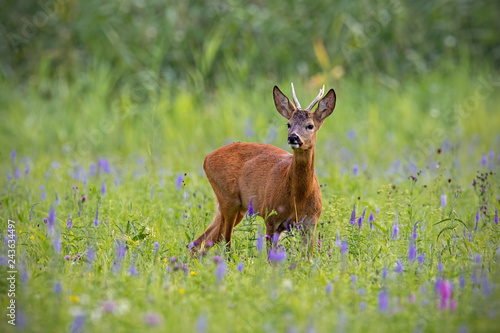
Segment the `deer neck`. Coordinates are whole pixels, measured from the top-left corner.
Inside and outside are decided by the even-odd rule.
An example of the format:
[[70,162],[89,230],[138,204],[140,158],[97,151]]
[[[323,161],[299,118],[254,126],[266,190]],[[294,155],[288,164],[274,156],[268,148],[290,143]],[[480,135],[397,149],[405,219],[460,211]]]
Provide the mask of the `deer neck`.
[[306,150],[302,150],[294,149],[292,160],[288,176],[290,183],[292,197],[299,201],[302,197],[307,197],[314,189],[314,180],[315,174],[314,167],[315,149],[313,148]]

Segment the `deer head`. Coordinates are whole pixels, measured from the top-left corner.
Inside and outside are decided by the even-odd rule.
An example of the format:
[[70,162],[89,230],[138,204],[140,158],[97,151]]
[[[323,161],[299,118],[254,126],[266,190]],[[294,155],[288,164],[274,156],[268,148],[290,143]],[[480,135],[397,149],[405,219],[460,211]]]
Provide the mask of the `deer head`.
[[[279,113],[288,120],[288,144],[293,149],[307,150],[315,147],[316,134],[323,122],[334,110],[336,102],[336,96],[334,90],[330,89],[323,99],[324,90],[324,86],[316,97],[305,110],[302,110],[295,93],[294,87],[292,82],[292,88],[293,98],[295,105],[283,94],[277,86],[274,87],[273,94],[275,105]],[[312,108],[318,103],[318,105],[315,111],[311,112]]]

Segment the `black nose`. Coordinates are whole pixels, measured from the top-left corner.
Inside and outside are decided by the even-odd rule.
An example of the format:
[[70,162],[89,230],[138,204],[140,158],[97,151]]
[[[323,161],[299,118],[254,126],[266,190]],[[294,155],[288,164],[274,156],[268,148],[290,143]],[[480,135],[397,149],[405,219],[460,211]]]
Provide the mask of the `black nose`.
[[288,144],[296,144],[300,146],[302,145],[302,143],[299,137],[295,134],[291,134],[288,138]]

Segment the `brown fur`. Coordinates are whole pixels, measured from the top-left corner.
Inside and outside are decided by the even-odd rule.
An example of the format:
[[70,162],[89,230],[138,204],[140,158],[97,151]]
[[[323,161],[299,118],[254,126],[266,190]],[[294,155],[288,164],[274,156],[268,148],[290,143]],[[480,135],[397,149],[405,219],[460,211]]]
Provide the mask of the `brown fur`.
[[[314,169],[314,165],[316,134],[326,117],[334,110],[336,97],[332,88],[320,102],[315,112],[296,110],[292,103],[275,87],[273,93],[277,110],[289,121],[288,135],[294,134],[299,136],[303,144],[298,148],[293,149],[293,155],[272,145],[253,143],[234,143],[218,149],[207,156],[203,167],[216,196],[219,207],[213,221],[202,235],[193,243],[195,248],[199,248],[203,242],[226,242],[230,244],[233,228],[241,222],[249,207],[249,202],[252,197],[254,210],[262,217],[274,210],[277,214],[266,218],[266,235],[270,236],[285,230],[287,221],[293,224],[298,221],[302,221],[306,229],[310,230],[313,236],[316,225],[321,214],[322,204],[320,187]],[[308,124],[313,124],[314,129],[307,129]]]

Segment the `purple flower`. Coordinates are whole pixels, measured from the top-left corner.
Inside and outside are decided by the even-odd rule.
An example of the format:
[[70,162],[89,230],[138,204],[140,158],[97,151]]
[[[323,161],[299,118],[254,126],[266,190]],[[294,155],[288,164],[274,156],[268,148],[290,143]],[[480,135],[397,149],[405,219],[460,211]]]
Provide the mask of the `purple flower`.
[[11,154],[11,160],[14,162],[17,155],[15,150],[14,148]]
[[423,251],[418,257],[418,263],[421,264],[425,261],[425,254]]
[[481,160],[481,164],[482,166],[486,166],[487,162],[487,158],[486,154],[483,154]]
[[58,234],[54,239],[53,243],[54,249],[57,254],[59,254],[61,249],[61,243],[60,234]]
[[354,274],[352,274],[351,277],[351,281],[352,283],[356,283],[357,279],[356,275]]
[[359,172],[358,166],[356,162],[353,166],[353,172],[354,176],[358,176]]
[[438,262],[437,268],[439,272],[442,272],[444,268],[442,263],[440,258]]
[[365,207],[365,209],[363,211],[362,215],[359,217],[358,222],[358,227],[360,228],[362,227],[365,215],[365,214],[367,207]]
[[371,211],[369,216],[369,220],[368,221],[371,229],[373,229],[373,225],[372,224],[374,220],[374,218],[373,211]]
[[250,216],[254,215],[253,199],[253,196],[252,196],[249,201],[249,206],[247,215],[248,214]]
[[257,237],[256,244],[257,251],[261,252],[263,250],[263,246],[264,242],[263,236],[260,232]]
[[55,213],[55,208],[52,204],[49,210],[48,223],[49,228],[49,232],[51,236],[54,234]]
[[204,315],[199,315],[197,319],[196,328],[196,332],[199,333],[205,333],[207,330],[207,317]]
[[117,244],[117,259],[120,261],[124,259],[126,251],[126,247],[125,246],[122,242],[118,241]]
[[217,255],[212,258],[213,262],[218,263],[222,262],[224,260],[219,256]]
[[176,180],[176,186],[177,190],[179,190],[180,191],[182,187],[184,181],[183,174],[179,174]]
[[366,308],[366,302],[362,301],[361,303],[360,301],[360,310],[365,310]]
[[269,252],[268,256],[268,260],[273,263],[277,263],[282,262],[287,258],[286,252],[282,249],[273,249]]
[[402,263],[400,262],[402,261],[398,261],[396,265],[396,270],[395,268],[396,273],[400,274],[404,271],[404,267]]
[[55,282],[54,287],[54,292],[57,294],[61,294],[62,290],[62,286],[60,282]]
[[377,204],[376,208],[376,212],[379,213],[380,213],[380,210]]
[[444,188],[442,188],[441,203],[441,207],[445,207],[447,204],[447,199],[446,195],[444,191]]
[[96,164],[92,162],[91,164],[90,162],[89,169],[89,175],[92,176],[96,175],[97,171],[97,169]]
[[40,185],[41,196],[41,200],[44,201],[46,200],[46,196],[45,189],[44,185]]
[[378,302],[379,310],[380,312],[384,313],[388,312],[389,308],[389,297],[386,292],[382,290],[379,294],[378,298]]
[[73,333],[81,333],[85,330],[83,330],[85,322],[85,318],[84,314],[79,314],[77,315],[76,315],[72,323],[70,332]]
[[101,194],[104,195],[105,195],[106,191],[106,186],[104,181],[103,180],[101,187]]
[[332,283],[328,283],[325,288],[325,291],[327,295],[330,294],[333,288],[333,287]]
[[96,213],[95,217],[94,224],[96,227],[99,225],[98,212],[98,203],[96,206]]
[[89,247],[87,251],[87,259],[89,263],[92,263],[95,257],[95,253],[92,247]]
[[346,255],[348,251],[348,245],[347,241],[342,241],[341,248],[340,250],[342,255]]
[[9,175],[8,173],[7,178],[9,181],[12,179],[12,175],[10,174]]
[[384,269],[382,271],[382,278],[385,279],[388,277],[388,270],[385,266]]
[[353,209],[351,214],[350,223],[352,225],[354,225],[356,221],[356,216],[355,205],[354,203]]
[[478,266],[481,262],[481,256],[482,255],[478,254],[475,256],[475,261],[477,265],[478,263]]
[[335,241],[334,245],[337,247],[341,245],[341,241],[338,229],[337,228]]
[[485,297],[489,297],[490,295],[490,290],[488,277],[486,273],[483,274],[482,288],[483,294]]
[[459,279],[459,288],[462,289],[465,287],[465,277],[463,273],[461,273]]
[[158,326],[162,324],[163,322],[163,316],[160,314],[153,312],[146,312],[143,317],[144,323],[151,326]]
[[413,240],[416,240],[417,238],[417,224],[420,222],[418,221],[416,222],[415,223],[413,229]]
[[20,177],[20,172],[18,168],[16,168],[14,173],[14,177],[17,179],[21,178]]
[[476,224],[479,222],[480,218],[480,209],[478,206],[477,212],[475,218]]
[[280,234],[278,233],[274,233],[271,239],[272,243],[275,245],[277,244],[280,238]]
[[242,273],[244,269],[244,267],[243,263],[239,263],[237,267],[238,272]]
[[437,290],[440,297],[440,300],[438,308],[440,310],[446,309],[446,308],[450,307],[450,303],[452,292],[452,284],[445,280],[443,281],[438,281],[437,284]]
[[416,259],[416,247],[414,243],[412,242],[410,242],[409,247],[409,261],[412,262]]
[[69,260],[70,258],[69,254],[68,256],[67,254],[64,258],[65,260]]
[[108,160],[99,158],[98,161],[98,165],[100,170],[101,170],[105,173],[109,174],[110,172],[110,168]]
[[129,270],[130,275],[132,276],[136,276],[137,274],[137,272],[135,262],[136,261],[132,260]]
[[224,261],[220,261],[222,262],[219,262],[216,268],[215,273],[216,277],[219,282],[222,281],[226,272],[226,265]]
[[494,220],[495,224],[498,224],[499,222],[498,210],[495,206],[495,215]]
[[28,167],[26,167],[25,171],[25,175],[28,175],[30,171],[30,168]]
[[395,240],[399,239],[399,231],[398,218],[398,214],[396,211],[396,219],[393,226],[392,237],[393,240]]
[[158,251],[159,247],[159,243],[157,240],[154,244],[154,252],[156,253]]

